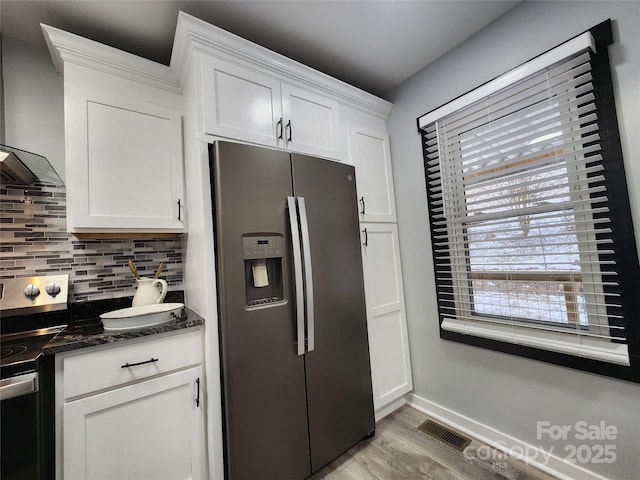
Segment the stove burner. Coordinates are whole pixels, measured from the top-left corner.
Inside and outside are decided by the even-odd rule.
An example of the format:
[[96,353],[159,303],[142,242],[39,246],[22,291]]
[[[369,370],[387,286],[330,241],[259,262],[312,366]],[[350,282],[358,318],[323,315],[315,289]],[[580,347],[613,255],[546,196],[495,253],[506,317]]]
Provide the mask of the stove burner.
[[24,346],[13,346],[11,347],[2,347],[1,350],[0,358],[2,359],[9,358],[13,356],[18,355],[26,351],[28,347]]
[[64,324],[52,327],[44,328],[16,333],[8,334],[0,336],[0,375],[2,379],[19,374],[37,370],[38,366],[38,359],[42,355],[42,351],[48,342],[64,329]]

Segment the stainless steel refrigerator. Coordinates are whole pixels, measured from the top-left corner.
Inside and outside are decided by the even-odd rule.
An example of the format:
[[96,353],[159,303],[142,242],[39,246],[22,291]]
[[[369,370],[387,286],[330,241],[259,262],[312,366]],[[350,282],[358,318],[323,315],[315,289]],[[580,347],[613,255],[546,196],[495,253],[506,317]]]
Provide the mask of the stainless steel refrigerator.
[[222,374],[226,476],[230,479],[304,479],[363,439],[374,434],[374,417],[354,168],[345,164],[288,152],[226,142],[216,142],[210,145],[210,158],[216,253],[219,321]]

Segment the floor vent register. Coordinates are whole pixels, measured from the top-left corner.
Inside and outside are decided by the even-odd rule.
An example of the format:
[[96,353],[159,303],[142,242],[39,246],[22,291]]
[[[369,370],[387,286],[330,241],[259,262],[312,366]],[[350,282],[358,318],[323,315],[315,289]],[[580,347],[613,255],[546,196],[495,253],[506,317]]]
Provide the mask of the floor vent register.
[[427,420],[418,427],[419,430],[441,441],[457,450],[462,451],[471,443],[471,439],[455,432],[445,426],[431,420]]

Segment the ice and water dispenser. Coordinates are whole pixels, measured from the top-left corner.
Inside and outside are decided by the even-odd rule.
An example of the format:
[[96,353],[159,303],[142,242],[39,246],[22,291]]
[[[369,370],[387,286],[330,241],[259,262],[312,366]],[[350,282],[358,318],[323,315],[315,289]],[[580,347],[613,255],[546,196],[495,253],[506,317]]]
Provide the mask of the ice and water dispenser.
[[283,301],[284,297],[282,264],[283,250],[283,238],[279,235],[263,235],[250,234],[242,236],[245,279],[245,302],[248,307],[260,306]]

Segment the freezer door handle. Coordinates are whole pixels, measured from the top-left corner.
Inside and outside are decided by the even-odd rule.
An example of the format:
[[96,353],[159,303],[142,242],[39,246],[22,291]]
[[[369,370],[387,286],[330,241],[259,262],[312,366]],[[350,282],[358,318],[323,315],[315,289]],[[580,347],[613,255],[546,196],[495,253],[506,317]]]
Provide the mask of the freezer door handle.
[[297,355],[300,356],[305,353],[304,320],[304,298],[303,283],[302,260],[300,241],[300,234],[298,220],[296,201],[294,197],[289,196],[287,198],[293,255],[295,285],[296,305]]
[[314,303],[314,295],[312,273],[311,253],[309,237],[309,233],[306,208],[304,197],[297,197],[299,212],[301,229],[302,247],[304,263],[305,288],[306,298],[307,339],[307,351],[312,352],[315,347]]

